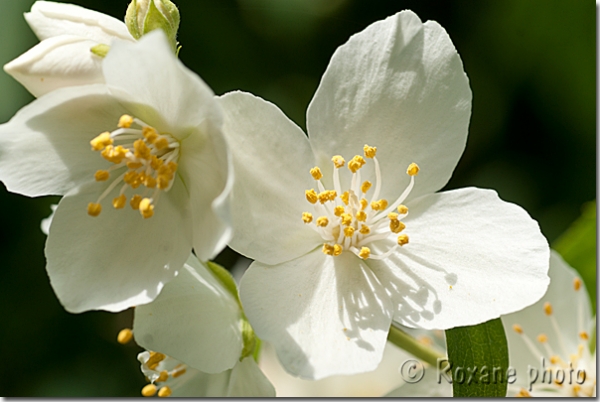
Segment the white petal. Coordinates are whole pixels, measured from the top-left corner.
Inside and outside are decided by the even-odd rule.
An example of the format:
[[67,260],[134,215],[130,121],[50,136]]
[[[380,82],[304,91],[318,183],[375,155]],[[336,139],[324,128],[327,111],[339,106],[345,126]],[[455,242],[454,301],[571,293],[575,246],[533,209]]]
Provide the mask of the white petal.
[[41,221],[41,231],[46,235],[50,234],[49,233],[49,229],[55,212],[58,205],[59,204],[51,204],[50,207],[52,212],[49,216]]
[[97,217],[87,216],[87,203],[96,201],[99,195],[107,186],[102,183],[90,183],[66,195],[60,202],[52,222],[46,245],[47,270],[54,290],[66,310],[74,313],[98,309],[116,312],[133,306],[151,302],[159,293],[166,282],[170,281],[183,265],[191,251],[191,229],[187,207],[189,199],[181,182],[177,180],[169,192],[161,196],[152,218],[146,219],[127,205],[124,210],[114,210],[111,205],[111,200],[118,195],[118,188],[104,200],[102,213]]
[[17,58],[4,66],[4,70],[30,91],[34,96],[38,97],[58,88],[72,86],[88,84],[103,83],[104,79],[101,66],[102,58],[93,54],[90,50],[98,42],[75,36],[63,35],[44,40]]
[[352,374],[374,370],[381,361],[391,320],[391,304],[382,286],[362,261],[351,253],[343,253],[336,257],[327,256],[318,249],[311,253],[291,261],[270,267],[255,261],[245,274],[240,285],[240,296],[247,316],[258,336],[274,345],[282,365],[293,375],[309,379],[318,379],[337,374]]
[[309,137],[321,164],[333,155],[340,154],[346,158],[361,153],[364,144],[379,147],[378,158],[381,162],[384,185],[382,189],[382,197],[395,199],[408,183],[408,176],[404,173],[410,163],[415,162],[422,168],[411,198],[441,189],[449,179],[465,147],[471,107],[471,91],[461,60],[445,30],[433,20],[423,24],[412,11],[404,11],[371,25],[336,50],[308,110],[307,123]]
[[256,363],[251,357],[247,357],[241,362],[237,363],[232,370],[227,394],[226,397],[275,397],[275,391],[274,387],[265,376]]
[[58,89],[34,101],[20,110],[9,122],[0,126],[0,179],[6,186],[9,191],[31,196],[37,196],[54,194],[62,195],[82,183],[93,180],[94,171],[106,167],[106,162],[98,153],[91,151],[90,141],[104,131],[115,129],[119,118],[126,110],[108,94],[104,85],[97,85]]
[[190,135],[191,131],[201,124],[207,122],[218,128],[222,123],[222,114],[215,101],[213,92],[199,77],[184,66],[174,54],[162,30],[158,29],[146,35],[136,43],[114,42],[103,63],[103,72],[108,85],[118,88],[120,98],[124,93],[129,94],[129,101],[153,107],[167,125],[162,129],[180,140]]
[[304,191],[317,187],[309,172],[314,165],[314,157],[305,134],[274,105],[248,93],[234,92],[218,98],[225,115],[224,131],[231,150],[235,173],[235,181],[232,200],[232,218],[235,233],[230,246],[242,254],[268,264],[274,264],[293,259],[310,251],[323,242],[320,236],[301,222],[302,212],[313,208],[306,200]]
[[213,258],[224,248],[231,237],[231,230],[229,196],[233,182],[233,170],[228,159],[227,145],[219,128],[211,125],[206,121],[196,131],[182,142],[179,172],[190,194],[191,212],[193,219],[194,250],[200,260],[205,261]]
[[102,13],[84,8],[76,5],[44,1],[38,1],[31,7],[31,12],[25,13],[25,17],[28,23],[39,39],[42,40],[52,37],[62,35],[74,35],[89,39],[100,43],[109,44],[113,38],[118,38],[126,40],[133,41],[133,37],[129,33],[124,23],[112,17]]
[[137,343],[146,349],[159,351],[206,373],[218,373],[233,367],[239,359],[243,344],[240,324],[241,310],[236,300],[213,275],[195,256],[191,255],[176,277],[166,285],[159,296],[151,303],[136,307],[133,332]]
[[394,319],[403,325],[428,329],[443,329],[476,324],[519,310],[536,302],[545,293],[549,280],[546,274],[548,269],[549,249],[537,223],[520,207],[500,200],[494,191],[470,188],[421,197],[410,204],[405,232],[409,237],[411,242],[384,261],[367,260],[369,265],[397,304],[398,310]]
[[[509,345],[510,364],[517,370],[517,383],[528,384],[527,371],[528,364],[539,370],[542,357],[546,358],[546,365],[550,366],[544,347],[535,340],[540,333],[548,336],[548,343],[554,352],[564,360],[568,361],[569,355],[578,353],[579,331],[587,331],[589,324],[593,323],[590,299],[583,285],[577,293],[573,288],[574,279],[579,277],[575,270],[566,264],[560,255],[554,251],[551,253],[549,274],[551,281],[547,291],[540,301],[525,309],[502,317]],[[521,336],[514,332],[513,327],[516,324],[520,325],[524,332],[533,342],[543,356],[536,356],[529,349]],[[560,333],[556,332],[549,317],[544,313],[544,306],[545,302],[550,302]]]

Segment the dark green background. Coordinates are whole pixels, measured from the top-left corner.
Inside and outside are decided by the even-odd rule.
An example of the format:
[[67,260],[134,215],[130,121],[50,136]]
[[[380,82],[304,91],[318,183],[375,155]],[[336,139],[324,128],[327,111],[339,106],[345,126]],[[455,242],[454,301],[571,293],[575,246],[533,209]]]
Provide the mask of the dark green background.
[[[298,125],[305,127],[305,110],[334,50],[351,36],[373,22],[408,8],[414,10],[423,20],[434,19],[447,29],[461,56],[473,90],[473,110],[468,146],[447,188],[474,186],[496,189],[503,199],[521,204],[539,223],[550,242],[559,236],[580,213],[582,203],[595,199],[596,172],[595,98],[595,30],[596,8],[593,1],[512,0],[474,1],[256,0],[180,0],[181,24],[179,39],[183,47],[179,57],[219,94],[238,89],[252,92],[279,105]],[[96,311],[73,316],[62,309],[51,289],[44,268],[44,237],[38,223],[50,213],[49,205],[57,198],[30,199],[0,190],[0,260],[0,344],[2,360],[0,367],[0,396],[136,396],[144,382],[135,359],[137,347],[118,345],[114,339],[119,329],[131,324],[131,313],[111,314]],[[0,63],[5,64],[37,42],[21,15],[34,3],[30,0],[0,0]],[[4,122],[33,98],[4,72],[0,76],[0,121]],[[122,19],[127,1],[81,0],[76,3]],[[229,265],[236,257],[228,251],[218,260]]]

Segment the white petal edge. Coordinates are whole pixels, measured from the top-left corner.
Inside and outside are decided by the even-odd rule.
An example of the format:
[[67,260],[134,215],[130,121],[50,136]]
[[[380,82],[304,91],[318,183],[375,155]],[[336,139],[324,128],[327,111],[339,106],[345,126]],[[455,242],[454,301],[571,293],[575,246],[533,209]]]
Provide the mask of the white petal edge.
[[[338,154],[350,159],[355,153],[360,155],[364,144],[378,147],[383,180],[382,197],[390,201],[399,195],[398,190],[407,187],[410,178],[404,173],[411,162],[417,163],[422,169],[409,199],[439,190],[447,183],[465,147],[470,116],[472,94],[461,60],[446,31],[435,21],[423,22],[411,11],[406,10],[371,25],[351,38],[335,52],[308,109],[307,116],[308,134],[319,163],[330,170],[329,157]],[[363,178],[373,181],[372,172],[370,178],[363,173]]]
[[494,191],[471,188],[467,188],[420,197],[408,206],[410,215],[405,219],[406,227],[405,231],[411,242],[383,261],[367,260],[368,264],[389,292],[397,307],[394,320],[408,327],[430,329],[446,329],[458,326],[473,325],[522,309],[538,301],[546,291],[548,284],[549,248],[546,240],[541,233],[538,224],[521,207],[501,200]]
[[281,363],[290,374],[303,378],[316,380],[336,374],[354,374],[374,370],[381,361],[391,320],[391,304],[382,286],[361,260],[352,254],[344,253],[336,257],[326,256],[319,249],[296,259],[272,267],[255,261],[245,273],[240,284],[240,296],[247,316],[256,333],[260,338],[270,342],[276,349]]
[[61,35],[74,35],[89,39],[104,44],[110,44],[112,39],[117,38],[130,41],[135,40],[129,33],[125,24],[117,19],[108,15],[72,4],[68,4],[45,1],[38,1],[33,4],[30,12],[25,14],[25,18],[37,37],[41,40]]
[[250,94],[241,92],[231,92],[217,99],[225,115],[224,133],[230,147],[235,173],[235,179],[232,197],[232,220],[234,227],[234,236],[230,244],[233,249],[244,255],[267,264],[274,264],[293,259],[310,251],[323,242],[322,238],[302,222],[302,212],[313,209],[305,197],[305,190],[317,187],[309,172],[314,165],[314,158],[305,134],[274,105]]
[[4,66],[4,70],[21,84],[37,98],[53,90],[64,87],[91,84],[104,83],[104,79],[101,66],[102,58],[94,54],[89,50],[98,43],[88,39],[70,35],[61,35],[44,40],[20,56]]
[[166,285],[159,296],[151,303],[136,307],[133,330],[137,344],[147,349],[161,352],[203,372],[215,374],[232,368],[239,359],[243,344],[240,324],[241,312],[236,300],[202,263],[192,254],[176,277]]
[[89,310],[102,310],[117,312],[133,306],[149,303],[159,294],[165,283],[173,279],[179,269],[183,266],[191,251],[191,228],[188,207],[189,199],[181,182],[177,180],[167,195],[163,194],[152,218],[144,219],[139,212],[131,209],[128,205],[122,210],[112,209],[111,200],[119,194],[116,188],[103,202],[104,209],[98,218],[87,215],[87,203],[96,201],[100,193],[106,188],[106,184],[93,182],[83,186],[66,195],[60,202],[51,224],[45,250],[47,261],[47,270],[51,284],[61,303],[68,312],[77,313]]

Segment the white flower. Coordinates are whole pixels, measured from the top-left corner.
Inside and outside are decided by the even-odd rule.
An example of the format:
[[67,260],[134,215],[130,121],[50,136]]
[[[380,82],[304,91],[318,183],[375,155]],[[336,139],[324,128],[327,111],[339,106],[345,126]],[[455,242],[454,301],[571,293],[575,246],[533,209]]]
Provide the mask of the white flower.
[[209,270],[192,255],[179,273],[177,277],[167,284],[161,293],[152,303],[136,307],[133,332],[137,343],[149,350],[138,355],[142,371],[152,384],[145,387],[142,392],[146,397],[158,392],[159,396],[177,396],[210,397],[222,396],[233,397],[276,396],[273,387],[262,373],[251,355],[241,359],[243,340],[242,312],[237,300]]
[[[549,274],[551,281],[547,291],[541,300],[525,309],[502,317],[508,341],[510,365],[516,374],[516,380],[509,386],[507,396],[561,397],[596,396],[596,352],[590,353],[590,330],[594,330],[595,324],[588,295],[582,282],[576,271],[566,264],[557,252],[551,252]],[[415,384],[405,384],[387,395],[391,397],[437,396],[448,397],[452,396],[452,386],[444,379],[439,384],[435,368],[427,368],[423,380]]]
[[[405,326],[442,329],[480,323],[534,303],[543,295],[548,283],[548,246],[535,221],[520,207],[500,200],[494,191],[469,188],[435,194],[447,182],[465,147],[470,112],[471,92],[459,56],[443,28],[431,20],[423,24],[415,14],[405,10],[358,33],[335,52],[307,112],[308,137],[275,106],[245,93],[232,93],[219,98],[225,112],[224,132],[230,144],[236,173],[232,209],[235,234],[230,247],[255,261],[243,277],[240,288],[242,304],[258,336],[273,344],[284,367],[294,375],[313,379],[374,370],[380,361],[392,319]],[[353,156],[364,149],[364,155]]]
[[14,60],[4,66],[4,70],[23,85],[36,97],[61,87],[98,83],[103,83],[102,58],[90,50],[100,45],[110,45],[115,39],[133,43],[134,39],[129,33],[124,23],[110,16],[75,5],[43,1],[38,1],[33,4],[30,12],[25,14],[25,19],[41,42]]
[[510,362],[517,372],[517,381],[509,387],[508,396],[561,397],[585,397],[596,396],[596,352],[590,352],[591,331],[595,331],[596,321],[592,314],[591,303],[581,279],[574,269],[567,265],[557,252],[552,252],[549,275],[551,282],[547,292],[539,302],[524,310],[502,317],[507,334]]
[[231,178],[226,144],[221,132],[222,116],[211,90],[175,58],[161,30],[148,35],[136,43],[115,43],[102,66],[106,83],[58,89],[36,100],[22,109],[7,123],[0,126],[0,179],[10,191],[29,196],[64,195],[53,218],[46,246],[47,270],[53,287],[64,307],[71,312],[99,309],[115,311],[150,302],[183,265],[193,247],[199,259],[208,260],[223,248],[229,238],[227,202]]

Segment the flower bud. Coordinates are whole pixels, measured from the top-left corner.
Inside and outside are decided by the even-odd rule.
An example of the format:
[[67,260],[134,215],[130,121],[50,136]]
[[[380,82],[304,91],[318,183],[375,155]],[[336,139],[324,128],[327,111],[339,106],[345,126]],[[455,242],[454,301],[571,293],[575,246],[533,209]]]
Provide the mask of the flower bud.
[[126,26],[133,37],[137,40],[154,29],[162,29],[165,33],[174,51],[177,51],[177,42],[176,38],[180,20],[180,14],[175,4],[168,0],[132,0],[127,9],[125,20]]

